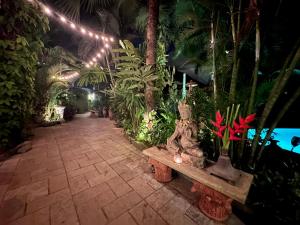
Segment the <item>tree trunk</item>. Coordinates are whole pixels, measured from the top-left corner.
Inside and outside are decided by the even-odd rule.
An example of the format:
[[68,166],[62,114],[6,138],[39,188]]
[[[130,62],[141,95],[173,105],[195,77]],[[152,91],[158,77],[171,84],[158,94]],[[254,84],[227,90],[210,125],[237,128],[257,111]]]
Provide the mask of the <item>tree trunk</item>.
[[238,33],[240,29],[240,24],[241,4],[241,0],[239,2],[238,20],[237,18],[238,23],[237,24],[237,28],[235,25],[235,17],[234,6],[233,4],[230,8],[230,19],[232,34],[234,48],[233,51],[233,64],[231,80],[230,86],[229,97],[229,103],[232,104],[235,102],[236,94],[236,88],[238,75],[239,65],[239,61],[238,56],[239,48]]
[[214,11],[212,11],[211,18],[211,40],[212,58],[212,74],[213,86],[213,90],[214,106],[217,107],[217,82],[216,73],[215,56],[215,38],[214,21]]
[[296,65],[300,59],[300,39],[299,39],[296,44],[295,46],[297,50],[293,50],[292,52],[287,59],[277,79],[271,92],[270,93],[268,100],[265,106],[261,117],[257,128],[255,136],[252,143],[252,148],[251,159],[253,164],[254,162],[254,158],[256,151],[260,134],[271,111],[282,91],[282,90],[290,77]]
[[[159,6],[159,1],[157,0],[148,0],[148,10],[147,31],[147,41],[146,60],[146,64],[155,66],[156,60],[156,36],[158,20]],[[150,112],[154,107],[154,99],[153,86],[153,82],[149,82],[146,84],[145,95],[145,100],[147,112]]]
[[258,74],[260,59],[260,33],[259,18],[257,18],[256,23],[256,42],[255,59],[255,66],[253,72],[253,80],[251,92],[248,107],[248,113],[246,114],[250,114],[253,112],[254,102],[256,90],[257,84]]

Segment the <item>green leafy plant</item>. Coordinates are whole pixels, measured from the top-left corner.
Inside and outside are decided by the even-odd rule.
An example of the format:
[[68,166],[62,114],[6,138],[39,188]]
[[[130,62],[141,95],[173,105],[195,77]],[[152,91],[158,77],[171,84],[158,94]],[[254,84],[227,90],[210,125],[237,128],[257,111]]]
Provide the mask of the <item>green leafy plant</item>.
[[36,72],[36,68],[38,60],[38,55],[41,51],[43,47],[43,43],[41,39],[44,32],[48,31],[48,20],[30,4],[22,0],[9,1],[5,0],[1,2],[1,16],[0,25],[1,29],[0,36],[0,56],[1,60],[0,67],[0,148],[6,148],[20,141],[22,128],[24,127],[24,123],[32,114],[34,95],[34,83]]

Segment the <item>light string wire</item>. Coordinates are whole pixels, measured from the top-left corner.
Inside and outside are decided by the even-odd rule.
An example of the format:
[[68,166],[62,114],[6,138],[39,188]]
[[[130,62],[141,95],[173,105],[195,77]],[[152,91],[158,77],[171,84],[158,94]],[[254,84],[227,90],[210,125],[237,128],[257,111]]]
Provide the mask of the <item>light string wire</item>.
[[72,21],[62,14],[55,11],[45,4],[40,2],[37,0],[28,0],[26,1],[37,7],[45,14],[49,17],[51,17],[57,19],[62,23],[67,25],[72,29],[70,30],[78,31],[81,35],[86,37],[87,36],[91,39],[98,42],[98,41],[102,41],[103,46],[88,62],[84,62],[86,67],[89,68],[92,66],[96,66],[99,59],[101,59],[103,55],[109,53],[108,49],[112,46],[109,44],[115,41],[114,37],[110,35],[106,34],[102,32],[95,32],[88,28]]

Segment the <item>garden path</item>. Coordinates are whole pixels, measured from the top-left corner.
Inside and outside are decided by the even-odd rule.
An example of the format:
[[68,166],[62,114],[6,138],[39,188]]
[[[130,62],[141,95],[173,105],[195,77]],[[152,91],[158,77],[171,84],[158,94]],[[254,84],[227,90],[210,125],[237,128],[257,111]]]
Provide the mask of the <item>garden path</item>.
[[[196,200],[195,195],[189,191],[191,184],[188,180],[180,177],[165,185],[159,183],[152,178],[151,169],[142,153],[127,141],[118,128],[115,128],[112,121],[102,118],[90,118],[86,116],[77,117],[71,122],[52,127],[34,129],[33,149],[26,153],[15,156],[4,162],[0,163],[0,225],[107,225],[201,225],[216,224],[203,215],[194,205]],[[241,224],[241,222],[233,215],[227,224]]]

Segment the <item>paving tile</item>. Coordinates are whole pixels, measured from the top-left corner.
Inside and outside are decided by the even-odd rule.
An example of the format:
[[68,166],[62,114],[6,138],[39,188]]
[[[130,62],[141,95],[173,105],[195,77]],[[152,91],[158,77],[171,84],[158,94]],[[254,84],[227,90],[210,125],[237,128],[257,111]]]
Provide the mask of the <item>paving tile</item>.
[[64,163],[65,167],[67,171],[70,171],[75,170],[80,168],[80,167],[79,163],[75,160],[69,160],[65,162]]
[[148,197],[146,199],[147,203],[149,203],[153,209],[158,210],[162,207],[168,202],[175,196],[174,190],[170,190],[170,189],[166,187],[162,187],[162,188],[158,190],[153,193]]
[[139,223],[137,224],[146,225],[154,225],[152,224],[159,225],[167,225],[167,224],[149,205],[149,204],[143,201],[128,212],[135,218],[135,220]]
[[66,174],[64,168],[61,168],[56,170],[48,171],[48,169],[46,168],[42,169],[40,169],[40,170],[34,173],[31,173],[31,176],[32,182],[44,180],[50,179],[51,177],[60,175],[64,175]]
[[117,176],[117,174],[106,162],[103,162],[95,164],[95,168],[96,167],[99,174],[96,176],[91,176],[87,177],[88,181],[91,186],[94,186],[98,184],[102,183],[111,179]]
[[77,223],[78,221],[77,215],[75,209],[72,199],[67,199],[55,203],[50,206],[51,225],[73,225]]
[[67,175],[70,177],[75,177],[81,175],[83,175],[88,172],[94,171],[97,169],[92,165],[85,167],[77,169],[78,170],[67,171]]
[[10,183],[12,180],[14,173],[12,172],[0,172],[0,185],[6,185],[10,184]]
[[15,171],[20,160],[19,158],[12,158],[10,159],[9,159],[3,162],[0,167],[0,173],[11,173]]
[[8,188],[8,185],[0,185],[0,204]]
[[148,196],[155,191],[154,190],[148,183],[147,183],[145,179],[144,179],[140,176],[129,181],[128,183],[142,198],[146,198]]
[[185,199],[181,196],[175,196],[172,200],[168,202],[165,206],[158,211],[160,215],[168,224],[173,225],[195,225],[195,224],[189,217],[185,215],[187,209],[191,207],[191,204]]
[[213,221],[200,212],[200,211],[197,207],[193,206],[192,206],[186,211],[186,215],[196,223],[196,224],[201,225],[203,224],[208,225],[217,225],[218,223]]
[[108,224],[110,225],[137,225],[137,224],[133,219],[128,213],[125,213],[119,217],[111,222],[111,223]]
[[27,204],[26,214],[29,214],[38,210],[44,207],[49,206],[57,202],[64,200],[71,199],[71,195],[69,189],[66,189],[59,191],[49,195],[40,197],[32,201]]
[[6,225],[8,222],[13,221],[23,216],[25,212],[26,200],[26,196],[16,196],[8,200],[2,202],[0,209],[0,225]]
[[193,192],[190,191],[193,184],[189,179],[182,175],[180,175],[175,179],[174,179],[166,185],[176,190],[193,204],[199,199],[199,193]]
[[84,176],[77,176],[75,177],[69,178],[69,184],[72,195],[76,194],[84,190],[89,188],[91,186],[88,183],[88,182]]
[[118,199],[109,204],[103,208],[103,209],[110,221],[116,218],[125,212],[133,207],[137,204],[142,200],[141,198],[136,192],[132,191],[133,192],[130,192]]
[[67,176],[64,174],[60,174],[62,175],[54,176],[49,177],[49,192],[52,193],[53,193],[66,188],[68,187],[68,183]]
[[50,225],[49,211],[50,210],[46,207],[36,212],[25,216],[10,223],[5,225]]
[[90,199],[89,201],[82,203],[76,206],[79,219],[80,223],[80,225],[103,225],[107,224],[107,220],[102,210],[98,206],[97,201],[96,203],[95,199]]
[[14,175],[10,184],[8,188],[10,190],[12,190],[20,187],[31,183],[31,180],[30,173],[19,173]]
[[115,194],[119,197],[131,191],[132,191],[132,189],[121,177],[117,176],[111,179],[112,180],[107,181],[108,184]]
[[16,189],[10,190],[7,191],[4,198],[6,200],[11,199],[17,196],[26,196],[27,202],[33,201],[35,199],[41,196],[44,196],[48,194],[48,182],[46,179],[45,181],[41,181],[22,186]]
[[109,186],[105,183],[103,183],[98,185],[87,189],[78,193],[73,196],[74,203],[77,204],[82,203],[96,197],[96,196],[106,192],[110,191],[110,190]]

